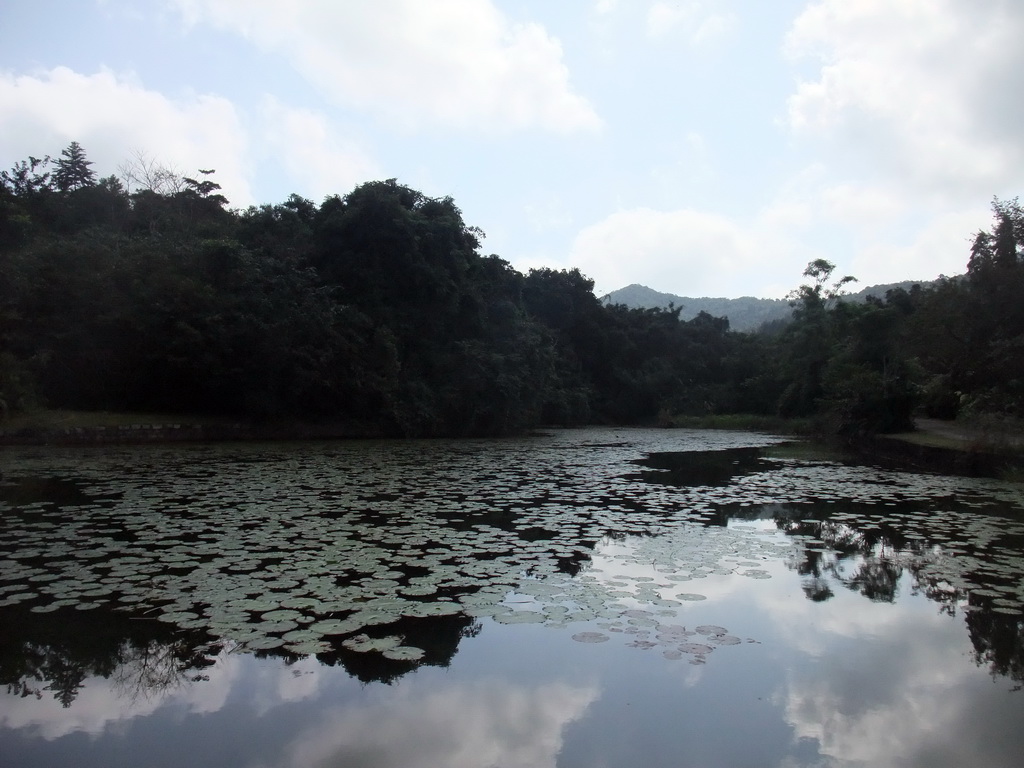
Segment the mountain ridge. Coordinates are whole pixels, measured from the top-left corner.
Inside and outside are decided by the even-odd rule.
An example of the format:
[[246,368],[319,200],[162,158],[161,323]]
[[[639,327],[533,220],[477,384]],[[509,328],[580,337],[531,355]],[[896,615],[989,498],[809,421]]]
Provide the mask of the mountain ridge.
[[[681,309],[680,318],[688,321],[703,311],[717,317],[728,317],[732,331],[755,331],[765,323],[788,319],[793,309],[787,299],[767,299],[748,296],[735,298],[713,297],[687,297],[661,292],[640,284],[632,284],[601,296],[600,300],[604,305],[619,304],[632,308],[643,309],[667,308],[671,305]],[[868,296],[883,298],[888,290],[899,288],[908,289],[915,285],[929,286],[932,281],[903,281],[897,283],[873,285],[865,288],[858,292],[844,295],[849,300],[864,302]]]

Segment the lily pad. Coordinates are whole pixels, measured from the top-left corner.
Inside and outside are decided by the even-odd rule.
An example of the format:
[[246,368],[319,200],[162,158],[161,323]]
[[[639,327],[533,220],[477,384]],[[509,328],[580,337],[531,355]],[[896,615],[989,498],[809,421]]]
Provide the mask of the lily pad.
[[403,645],[383,650],[382,655],[386,658],[398,661],[417,661],[421,659],[425,656],[425,651],[417,647]]
[[725,635],[729,632],[726,628],[714,625],[702,625],[696,627],[695,631],[700,634],[708,636],[711,635]]
[[711,653],[714,649],[708,645],[696,643],[683,643],[678,646],[678,650],[684,653],[703,655]]
[[590,631],[586,632],[582,632],[572,635],[572,639],[578,642],[585,643],[602,643],[610,640],[609,636],[599,632]]

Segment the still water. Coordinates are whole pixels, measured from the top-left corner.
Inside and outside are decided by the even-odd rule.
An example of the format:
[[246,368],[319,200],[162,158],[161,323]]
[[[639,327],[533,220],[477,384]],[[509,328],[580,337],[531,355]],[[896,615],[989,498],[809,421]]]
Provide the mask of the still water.
[[506,440],[233,444],[207,446],[2,449],[0,466],[0,766],[485,767],[751,766],[1020,766],[1024,747],[1024,485],[905,472],[849,463],[767,435],[680,430],[588,429]]

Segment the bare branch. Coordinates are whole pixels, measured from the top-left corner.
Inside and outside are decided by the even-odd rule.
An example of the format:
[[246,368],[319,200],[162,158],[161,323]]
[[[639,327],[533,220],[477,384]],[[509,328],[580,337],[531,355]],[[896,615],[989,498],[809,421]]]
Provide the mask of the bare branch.
[[137,190],[148,190],[161,195],[172,195],[182,191],[186,188],[184,178],[177,168],[160,163],[157,159],[149,157],[144,150],[137,149],[132,152],[132,157],[118,166],[118,172],[130,194],[133,187]]

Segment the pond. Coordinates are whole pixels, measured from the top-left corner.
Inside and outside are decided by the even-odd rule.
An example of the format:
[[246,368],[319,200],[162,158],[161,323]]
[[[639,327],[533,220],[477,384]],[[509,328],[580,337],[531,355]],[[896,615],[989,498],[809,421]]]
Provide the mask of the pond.
[[691,430],[585,429],[501,440],[336,442],[1,449],[0,464],[0,764],[15,766],[142,766],[535,768],[539,766],[1020,766],[1024,736],[1024,484],[896,471],[859,464],[769,435]]

